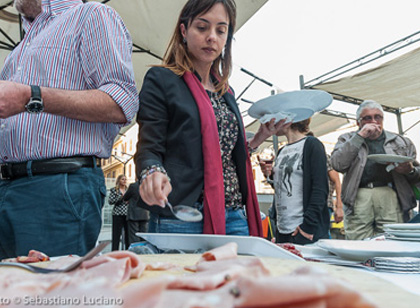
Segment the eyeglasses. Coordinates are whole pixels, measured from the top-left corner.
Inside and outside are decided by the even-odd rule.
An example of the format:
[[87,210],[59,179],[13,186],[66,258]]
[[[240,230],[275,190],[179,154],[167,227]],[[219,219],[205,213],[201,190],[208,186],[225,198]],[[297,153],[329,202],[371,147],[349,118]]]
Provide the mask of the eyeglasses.
[[374,120],[377,122],[381,122],[383,120],[383,116],[378,114],[374,115],[373,117],[369,115],[367,116],[362,117],[361,116],[360,121],[371,122]]

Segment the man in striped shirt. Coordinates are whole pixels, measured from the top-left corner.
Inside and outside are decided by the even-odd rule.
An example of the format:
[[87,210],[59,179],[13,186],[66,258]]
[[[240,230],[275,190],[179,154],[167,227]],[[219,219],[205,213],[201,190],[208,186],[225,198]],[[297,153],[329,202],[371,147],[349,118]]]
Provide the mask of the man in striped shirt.
[[22,14],[23,25],[26,33],[22,41],[9,55],[0,74],[0,258],[27,254],[30,249],[41,250],[52,256],[68,254],[84,254],[96,244],[101,225],[101,211],[106,191],[102,171],[98,166],[98,158],[106,158],[110,156],[114,139],[121,127],[133,119],[139,107],[131,58],[132,43],[131,38],[120,17],[111,7],[95,2],[84,3],[80,0],[15,0],[16,9]]

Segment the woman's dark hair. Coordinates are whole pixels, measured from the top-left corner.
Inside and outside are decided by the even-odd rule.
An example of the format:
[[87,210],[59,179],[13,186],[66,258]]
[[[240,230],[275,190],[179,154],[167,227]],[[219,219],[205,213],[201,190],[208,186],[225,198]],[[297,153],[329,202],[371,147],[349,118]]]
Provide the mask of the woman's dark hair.
[[211,70],[219,82],[216,86],[216,91],[220,91],[223,95],[228,89],[228,79],[230,75],[232,67],[232,56],[231,52],[233,35],[236,24],[236,5],[234,0],[189,0],[184,6],[180,14],[173,34],[165,53],[162,66],[170,69],[177,75],[182,76],[186,71],[193,72],[194,68],[187,49],[187,45],[183,41],[183,37],[179,26],[183,23],[187,30],[194,19],[208,12],[215,4],[220,3],[225,7],[229,20],[228,35],[224,51],[212,64]]
[[305,134],[309,132],[309,126],[311,119],[312,118],[308,118],[308,119],[297,122],[292,124],[291,127],[292,130],[297,130],[302,133],[306,133]]

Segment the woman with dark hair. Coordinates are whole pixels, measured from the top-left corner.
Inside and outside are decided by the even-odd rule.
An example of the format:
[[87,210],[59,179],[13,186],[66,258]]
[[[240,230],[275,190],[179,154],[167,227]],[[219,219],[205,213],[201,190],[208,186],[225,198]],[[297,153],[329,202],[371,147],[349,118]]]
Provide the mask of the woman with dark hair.
[[[276,129],[273,121],[263,126],[253,139],[246,141],[241,115],[228,81],[232,65],[231,48],[236,19],[236,6],[234,0],[189,0],[182,9],[176,27],[161,65],[150,69],[146,75],[139,96],[141,106],[137,118],[139,125],[139,141],[135,158],[137,173],[140,180],[141,205],[151,211],[149,223],[149,232],[228,234],[262,236],[260,212],[256,196],[251,166],[247,147],[254,148],[271,135],[270,130]],[[204,219],[200,222],[184,222],[176,219],[165,205],[168,199],[174,205],[182,204],[195,207],[203,212]]]
[[127,179],[125,175],[122,174],[117,177],[116,182],[116,186],[110,189],[110,193],[108,203],[113,206],[112,215],[112,250],[118,250],[121,236],[123,229],[124,231],[124,240],[125,248],[127,249],[129,245],[128,228],[127,219],[128,201],[124,201],[123,198],[127,190]]
[[325,149],[320,141],[315,136],[308,136],[310,119],[295,123],[282,125],[276,131],[276,136],[285,136],[288,143],[280,149],[273,166],[265,162],[259,162],[263,173],[269,175],[274,183],[275,196],[274,203],[276,214],[276,242],[281,243],[289,242],[299,244],[308,244],[313,243],[322,238],[329,238],[329,213],[327,203],[328,194],[329,190]]

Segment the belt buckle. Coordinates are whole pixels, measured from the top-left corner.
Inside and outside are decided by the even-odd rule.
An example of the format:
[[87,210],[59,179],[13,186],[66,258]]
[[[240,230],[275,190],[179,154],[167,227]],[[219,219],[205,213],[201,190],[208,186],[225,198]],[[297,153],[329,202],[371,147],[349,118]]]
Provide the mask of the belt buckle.
[[368,188],[373,189],[374,187],[374,186],[373,182],[369,182],[367,185]]

